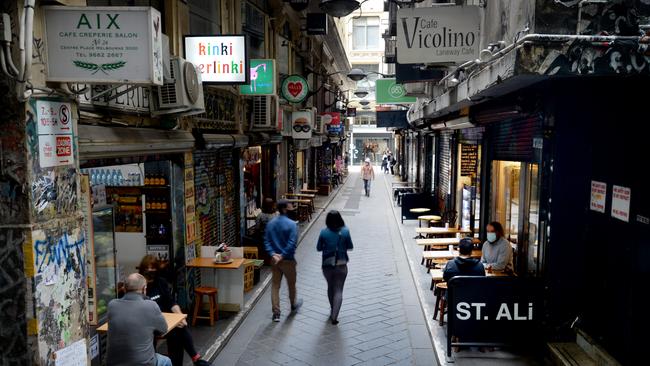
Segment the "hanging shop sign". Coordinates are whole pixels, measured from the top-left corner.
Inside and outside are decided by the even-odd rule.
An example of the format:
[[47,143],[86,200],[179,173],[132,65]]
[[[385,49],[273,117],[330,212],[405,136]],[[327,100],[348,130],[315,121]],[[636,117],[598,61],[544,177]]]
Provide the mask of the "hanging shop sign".
[[31,106],[36,113],[36,118],[38,138],[39,162],[41,168],[45,168],[57,166],[72,165],[74,161],[73,124],[74,126],[73,116],[70,103],[60,101],[51,99],[30,100]]
[[309,92],[309,86],[307,80],[303,77],[299,75],[290,75],[283,80],[281,87],[281,93],[283,98],[292,103],[299,103],[305,100]]
[[156,9],[149,7],[95,7],[45,6],[45,33],[47,41],[47,81],[111,84],[130,84],[163,85],[163,66],[161,16]]
[[462,144],[461,147],[461,176],[469,176],[471,177],[476,175],[478,162],[478,145]]
[[308,6],[309,4],[309,0],[285,0],[285,2],[288,2],[292,9],[298,12],[305,10]]
[[629,222],[630,203],[631,197],[631,190],[630,188],[614,185],[613,188],[612,201],[611,216],[625,222]]
[[417,63],[442,64],[440,65],[459,63],[478,58],[479,54],[480,32],[480,25],[479,10],[477,6],[437,6],[439,7],[398,9],[397,24],[397,61],[402,64]]
[[448,283],[448,336],[447,351],[450,356],[453,335],[466,345],[486,345],[502,343],[513,343],[530,340],[527,336],[531,334],[537,334],[543,314],[541,297],[542,291],[541,283],[535,279],[512,277],[488,277],[461,276],[451,279]]
[[252,59],[250,62],[250,67],[249,76],[250,84],[240,86],[240,94],[245,95],[275,95],[277,82],[275,63],[275,60],[269,59]]
[[328,133],[339,134],[342,130],[341,117],[341,113],[337,112],[326,112],[321,114],[321,121],[327,128]]
[[598,212],[605,213],[606,194],[607,190],[607,184],[602,182],[595,181],[591,181],[591,193],[590,210]]
[[292,129],[292,137],[295,139],[310,139],[312,135],[313,125],[313,112],[309,111],[298,111],[291,113]]
[[377,127],[393,128],[400,129],[406,129],[409,125],[406,117],[407,111],[405,110],[390,110],[386,111],[376,110],[376,123]]
[[209,36],[184,36],[185,52],[185,59],[195,64],[201,72],[202,82],[208,84],[226,84],[230,85],[239,84],[248,84],[250,79],[249,74],[249,61],[247,55],[247,46],[246,37],[242,35],[213,35]]
[[327,13],[307,13],[307,35],[326,35],[328,31]]
[[378,79],[376,82],[376,102],[379,104],[402,104],[415,103],[417,99],[416,97],[406,97],[406,90],[403,85],[396,82],[396,79],[392,78],[386,79]]

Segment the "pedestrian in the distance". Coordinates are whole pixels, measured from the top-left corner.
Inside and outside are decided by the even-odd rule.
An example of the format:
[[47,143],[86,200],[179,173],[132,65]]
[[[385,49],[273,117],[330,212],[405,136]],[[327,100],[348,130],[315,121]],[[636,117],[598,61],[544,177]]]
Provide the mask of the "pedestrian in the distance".
[[390,170],[392,175],[395,175],[394,168],[397,163],[397,161],[394,156],[391,156],[390,161]]
[[371,180],[374,180],[375,176],[374,174],[374,170],[371,164],[370,163],[370,159],[366,158],[363,166],[361,172],[361,178],[363,179],[364,183],[364,188],[365,194],[368,198],[370,194]]
[[338,317],[342,302],[342,296],[344,285],[348,271],[347,264],[349,260],[347,251],[354,249],[349,230],[345,225],[340,213],[335,210],[331,210],[326,217],[326,228],[321,230],[317,245],[317,250],[322,252],[322,268],[324,276],[328,284],[328,297],[331,309],[330,318],[331,323],[335,325],[338,324]]
[[382,159],[381,170],[384,174],[388,171],[388,164],[389,160],[388,155],[384,155]]
[[272,266],[272,318],[274,322],[279,322],[281,313],[280,305],[279,292],[281,285],[282,277],[286,276],[289,293],[291,308],[292,313],[297,311],[302,304],[302,299],[296,299],[296,262],[294,258],[298,236],[297,227],[296,223],[287,217],[288,211],[292,209],[291,203],[286,200],[279,200],[276,205],[279,215],[268,223],[266,227],[264,241],[266,250],[271,258]]

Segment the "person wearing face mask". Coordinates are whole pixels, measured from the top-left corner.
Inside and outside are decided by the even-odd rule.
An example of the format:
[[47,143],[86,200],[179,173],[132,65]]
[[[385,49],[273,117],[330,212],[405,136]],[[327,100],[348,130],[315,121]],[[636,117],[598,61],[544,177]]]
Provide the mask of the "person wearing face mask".
[[[146,255],[141,261],[138,268],[141,275],[143,275],[147,282],[146,291],[146,296],[151,300],[157,303],[162,312],[170,312],[182,314],[180,306],[175,302],[170,290],[170,286],[166,280],[160,275],[160,267],[158,259],[152,255]],[[169,332],[166,337],[169,355],[173,366],[182,366],[183,362],[184,350],[188,353],[194,364],[199,366],[210,365],[207,361],[201,359],[201,355],[197,352],[193,342],[192,336],[188,329],[186,320],[182,320],[180,324]]]
[[513,272],[513,254],[511,246],[508,240],[505,239],[504,234],[504,230],[502,226],[499,222],[491,222],[486,226],[487,234],[487,239],[482,248],[481,264],[482,262],[488,272],[495,271]]

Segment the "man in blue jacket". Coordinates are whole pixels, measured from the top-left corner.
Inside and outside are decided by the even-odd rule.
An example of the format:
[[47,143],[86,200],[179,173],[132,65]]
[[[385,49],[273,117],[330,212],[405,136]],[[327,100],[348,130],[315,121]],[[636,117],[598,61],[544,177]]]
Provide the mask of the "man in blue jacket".
[[448,262],[445,267],[443,273],[443,279],[447,281],[456,276],[485,276],[485,270],[483,265],[478,258],[471,258],[471,255],[474,244],[471,238],[465,238],[459,241],[459,256]]
[[302,299],[296,300],[296,262],[294,256],[298,238],[297,226],[295,222],[287,217],[287,213],[292,207],[291,203],[285,200],[279,200],[276,206],[280,215],[273,219],[267,224],[265,232],[264,242],[266,250],[271,258],[272,266],[272,310],[273,314],[272,318],[274,322],[280,322],[280,306],[279,292],[281,284],[282,277],[286,276],[292,312],[296,312],[302,304]]

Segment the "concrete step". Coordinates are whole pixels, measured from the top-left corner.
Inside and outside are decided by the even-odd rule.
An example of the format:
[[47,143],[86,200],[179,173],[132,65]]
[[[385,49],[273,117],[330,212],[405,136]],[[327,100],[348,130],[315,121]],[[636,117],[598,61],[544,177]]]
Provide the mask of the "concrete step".
[[595,366],[596,364],[594,360],[575,342],[558,342],[556,343],[548,343],[548,347],[550,351],[551,358],[555,365],[570,366]]

